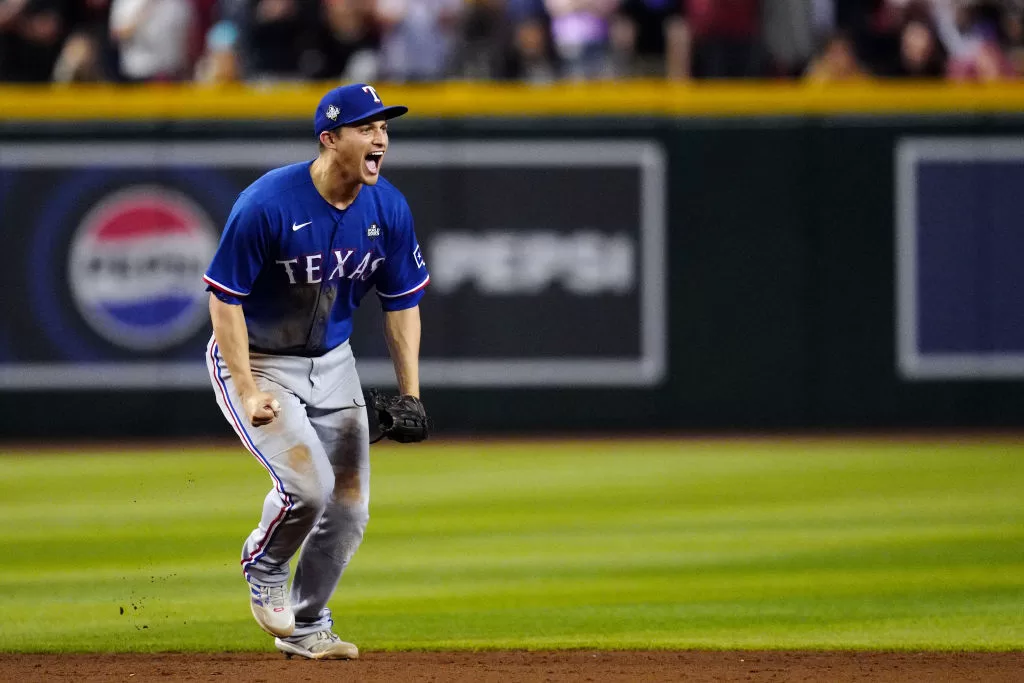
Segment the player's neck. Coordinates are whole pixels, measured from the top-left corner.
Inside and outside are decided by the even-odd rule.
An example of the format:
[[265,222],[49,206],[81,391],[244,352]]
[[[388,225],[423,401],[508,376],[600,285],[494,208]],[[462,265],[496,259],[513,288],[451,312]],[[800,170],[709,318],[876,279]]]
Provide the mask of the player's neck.
[[320,155],[312,164],[310,168],[310,174],[314,185],[320,195],[330,204],[336,208],[342,210],[347,209],[355,200],[362,186],[361,179],[347,179],[341,168]]

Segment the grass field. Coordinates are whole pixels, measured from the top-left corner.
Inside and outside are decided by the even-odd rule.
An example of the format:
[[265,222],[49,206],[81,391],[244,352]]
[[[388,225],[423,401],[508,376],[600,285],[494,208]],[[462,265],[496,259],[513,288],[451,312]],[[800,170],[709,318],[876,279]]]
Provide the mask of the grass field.
[[[370,528],[332,603],[337,631],[366,650],[493,648],[787,648],[1004,650],[1024,648],[1024,444],[1001,442],[751,441],[457,443],[375,448]],[[240,448],[150,452],[6,454],[0,464],[0,651],[110,651],[269,650],[272,644],[251,619],[237,558],[242,540],[253,526],[270,479]]]

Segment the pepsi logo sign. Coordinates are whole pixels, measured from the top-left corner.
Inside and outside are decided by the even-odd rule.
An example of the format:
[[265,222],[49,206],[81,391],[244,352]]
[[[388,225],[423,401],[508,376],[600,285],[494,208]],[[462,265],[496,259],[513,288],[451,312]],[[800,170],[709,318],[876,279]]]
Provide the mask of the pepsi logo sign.
[[170,188],[155,186],[134,186],[109,195],[99,202],[86,214],[74,235],[69,253],[69,282],[73,300],[84,319],[96,333],[116,345],[133,350],[158,350],[168,348],[189,338],[206,322],[206,296],[202,276],[217,246],[217,233],[208,214],[184,194]]

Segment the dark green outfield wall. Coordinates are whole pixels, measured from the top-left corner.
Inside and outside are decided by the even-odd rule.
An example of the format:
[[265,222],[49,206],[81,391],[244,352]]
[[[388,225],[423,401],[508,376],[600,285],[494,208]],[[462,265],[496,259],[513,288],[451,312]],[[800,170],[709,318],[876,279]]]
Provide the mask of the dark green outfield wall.
[[[1024,117],[892,117],[654,120],[515,120],[413,121],[394,128],[392,145],[408,140],[493,139],[650,139],[661,145],[667,158],[668,370],[666,379],[655,388],[424,388],[424,398],[442,432],[519,433],[573,430],[590,431],[708,429],[1024,426],[1024,382],[1015,379],[904,381],[897,372],[895,316],[894,148],[903,137],[1024,137]],[[0,391],[0,435],[9,438],[228,435],[210,390],[148,391]],[[0,143],[81,140],[240,140],[306,136],[306,123],[210,123],[101,124],[7,126],[0,129]],[[5,281],[8,290],[19,287],[16,263]],[[8,320],[5,335],[17,335],[25,321]],[[2,222],[5,239],[20,226]]]

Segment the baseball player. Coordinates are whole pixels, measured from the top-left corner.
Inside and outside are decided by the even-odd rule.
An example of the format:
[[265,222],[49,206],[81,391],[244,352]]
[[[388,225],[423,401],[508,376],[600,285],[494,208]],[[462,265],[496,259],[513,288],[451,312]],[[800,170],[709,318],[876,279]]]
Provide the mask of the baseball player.
[[[427,438],[427,420],[419,395],[420,300],[429,281],[406,198],[380,174],[389,143],[388,120],[406,113],[406,106],[385,106],[373,86],[358,84],[334,88],[323,97],[314,114],[314,130],[320,145],[318,158],[274,169],[245,189],[236,200],[205,279],[209,292],[213,334],[206,355],[218,405],[244,445],[269,472],[274,486],[264,500],[261,522],[243,544],[241,565],[249,586],[252,615],[284,654],[314,659],[356,659],[358,648],[334,635],[328,601],[361,540],[369,518],[369,435],[367,411],[349,342],[354,308],[375,287],[385,314],[385,335],[401,393],[379,406],[384,434],[403,443]],[[287,587],[290,561],[300,548],[290,592]]]

